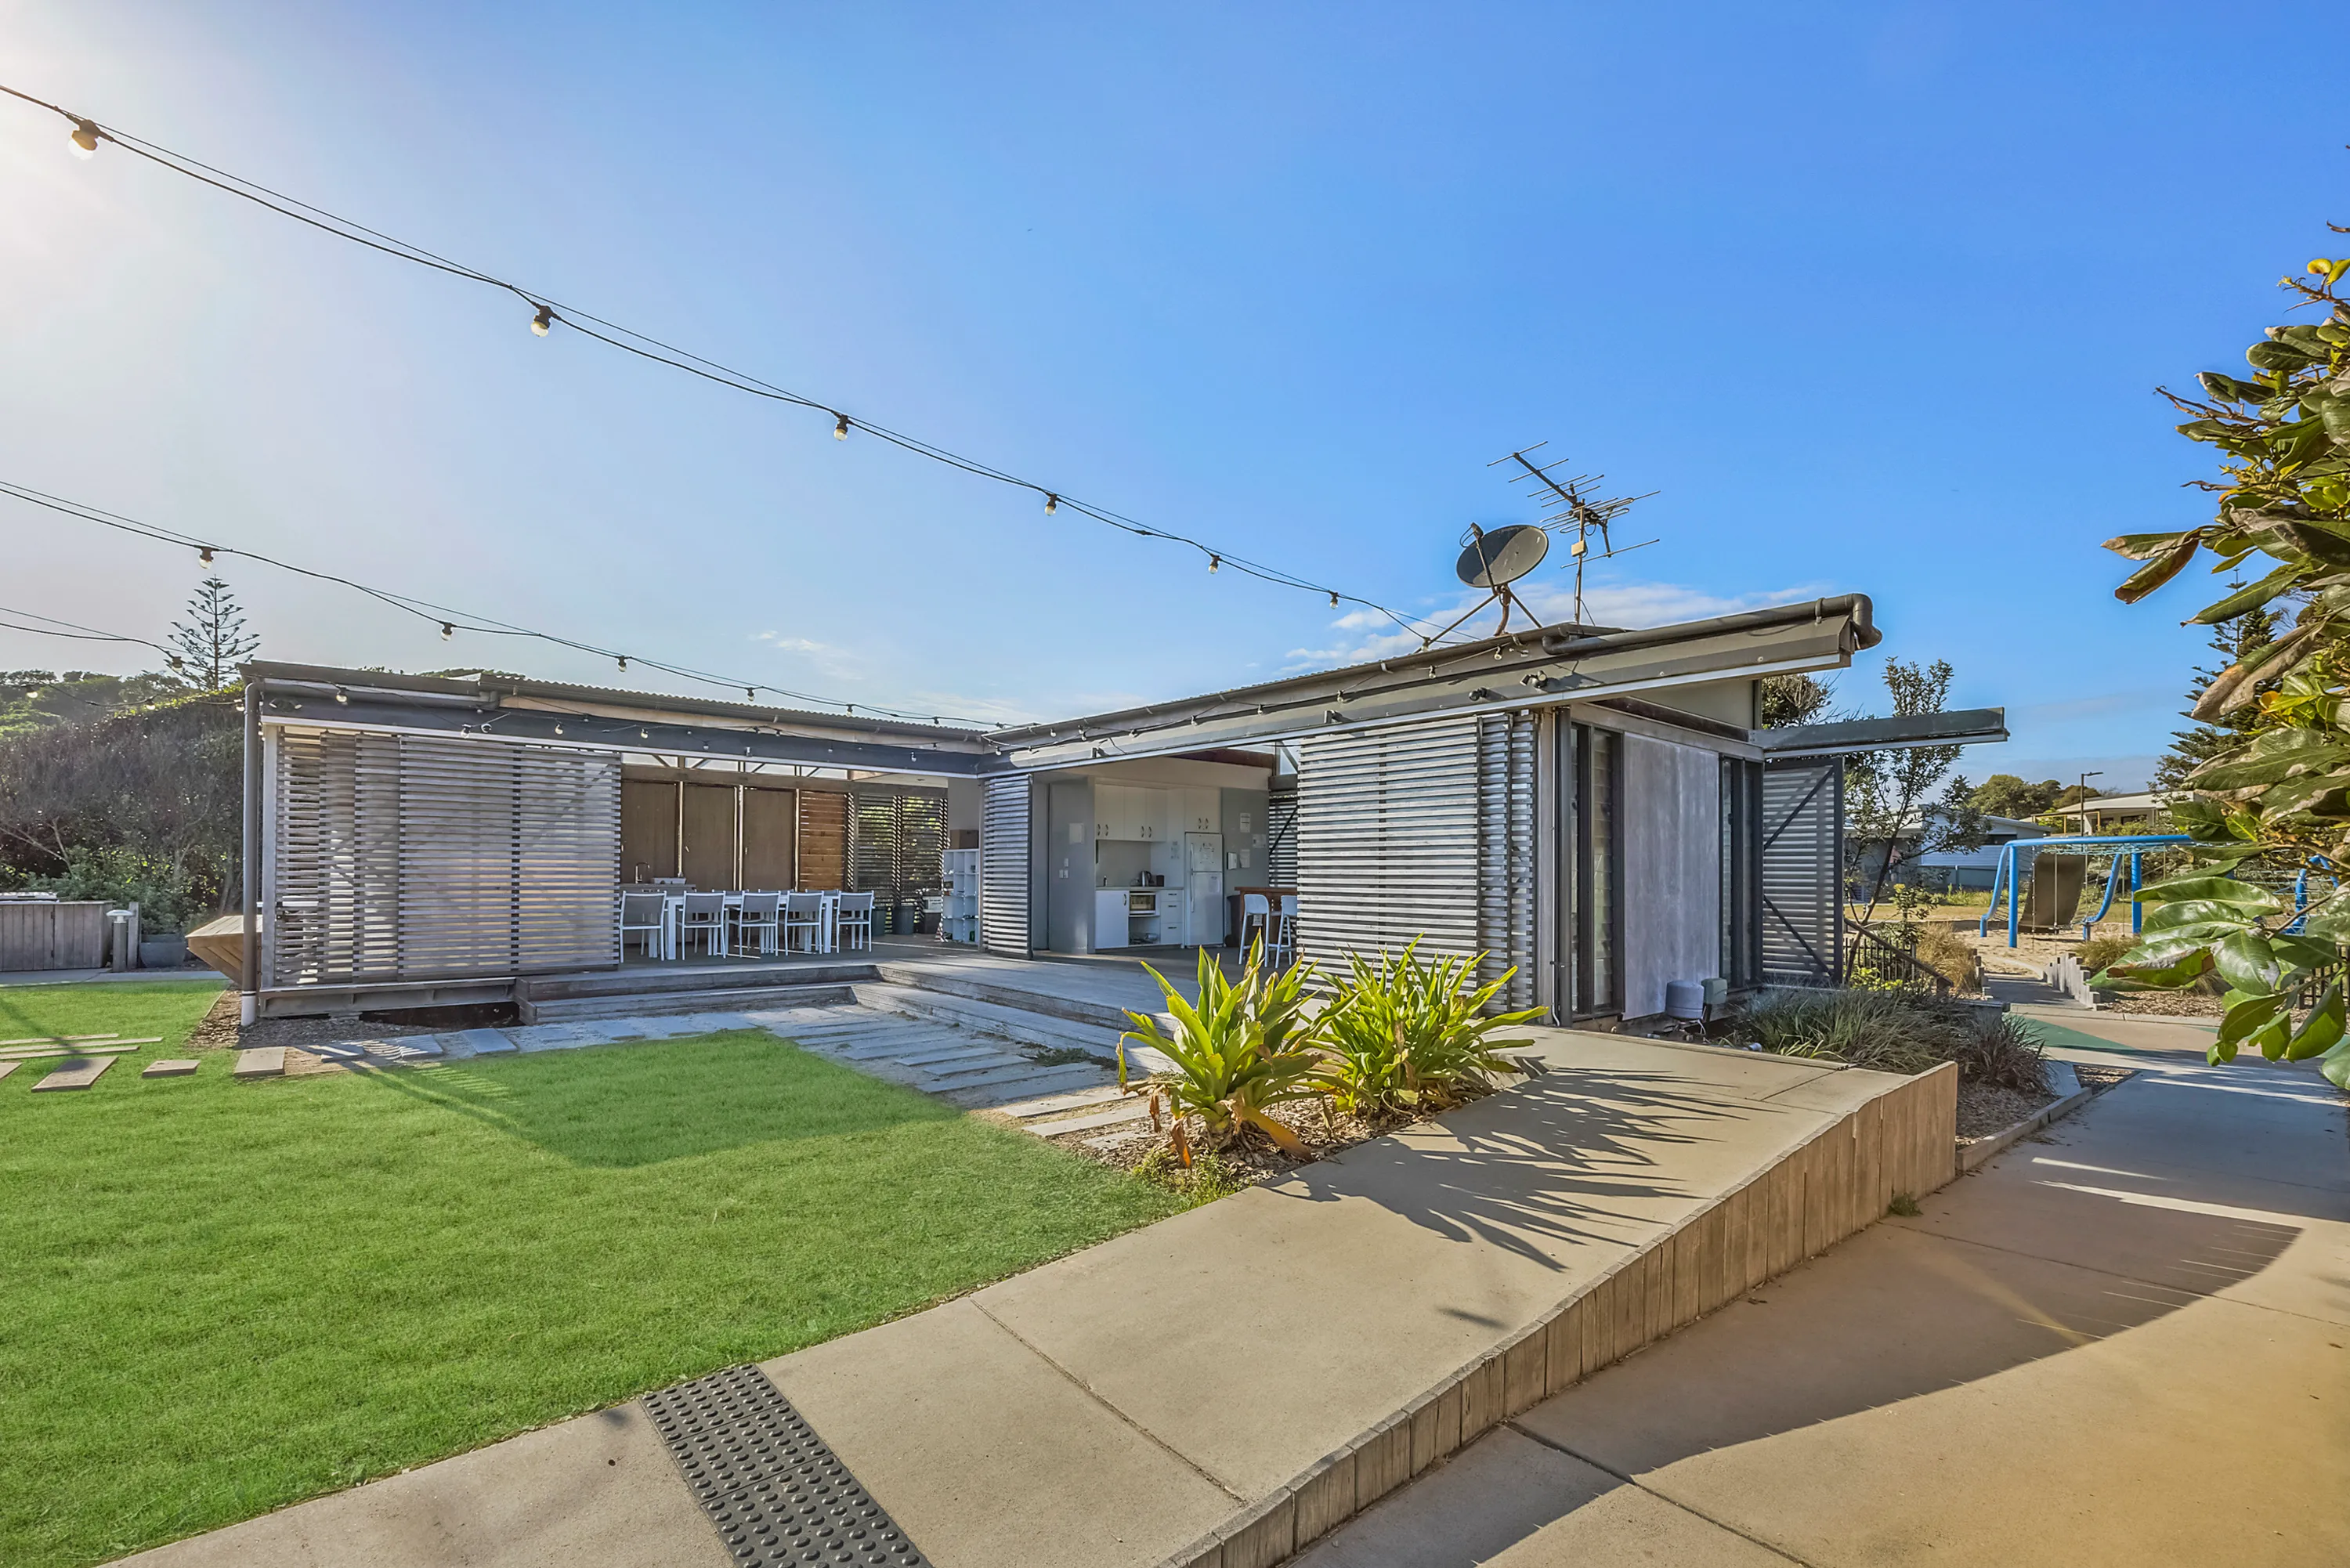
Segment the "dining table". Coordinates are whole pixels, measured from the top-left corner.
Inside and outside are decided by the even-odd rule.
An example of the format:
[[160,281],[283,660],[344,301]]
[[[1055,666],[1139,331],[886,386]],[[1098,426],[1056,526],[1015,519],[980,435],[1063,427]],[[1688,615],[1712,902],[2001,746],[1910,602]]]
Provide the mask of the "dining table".
[[[675,962],[680,957],[681,916],[687,890],[661,888],[651,889],[632,889],[621,896],[642,896],[649,891],[656,893],[663,898],[662,928],[660,937],[661,959]],[[816,951],[829,953],[837,950],[837,914],[841,890],[820,891],[821,907]],[[728,911],[740,911],[744,895],[744,890],[725,890],[720,893]]]

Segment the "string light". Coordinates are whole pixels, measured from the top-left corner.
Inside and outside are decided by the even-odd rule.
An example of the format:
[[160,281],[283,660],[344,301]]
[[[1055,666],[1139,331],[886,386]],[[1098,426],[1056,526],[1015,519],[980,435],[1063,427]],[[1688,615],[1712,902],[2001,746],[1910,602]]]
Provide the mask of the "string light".
[[1058,495],[1049,493],[1045,496],[1044,510],[1048,516],[1056,514],[1058,504]]
[[1335,591],[1330,594],[1330,607],[1336,610],[1339,606],[1339,597]]
[[214,553],[211,547],[206,546],[200,549],[198,553],[201,565],[213,566],[214,559]]
[[443,622],[441,627],[441,637],[444,641],[452,639],[455,628],[452,623]]
[[1221,555],[1211,552],[1210,557],[1209,570],[1212,575],[1220,570],[1222,563]]
[[77,117],[68,117],[73,119],[74,128],[69,135],[69,149],[75,157],[85,160],[93,157],[97,150],[99,134],[99,129],[92,120]]
[[[1161,538],[1207,550],[1204,543],[1053,492],[1042,484],[869,421],[855,421],[827,404],[580,309],[569,308],[558,318],[553,304],[511,282],[120,130],[108,128],[2,83],[0,92],[57,113],[75,124],[74,145],[80,151],[85,129],[92,144],[101,139],[152,163],[346,241],[409,263],[517,296],[534,307],[533,332],[544,337],[559,318],[575,333],[742,393],[835,415],[835,438],[845,441],[851,424],[905,451],[979,477],[1045,495],[1055,514],[1062,503],[1093,520],[1141,538]],[[1321,594],[1336,591],[1278,568],[1234,556],[1231,562],[1242,573],[1270,584]],[[1376,611],[1407,630],[1420,631],[1424,624],[1360,596],[1337,595]],[[1215,551],[1218,566],[1225,553]]]
[[[350,589],[400,612],[436,626],[451,624],[477,634],[532,639],[603,659],[621,657],[618,650],[392,591],[261,553],[218,545],[219,553],[267,565],[301,576]],[[176,547],[197,548],[201,542],[190,535],[0,480],[0,494],[54,513]],[[636,656],[635,662],[686,680],[714,687],[765,691],[793,701],[819,708],[846,707],[841,700],[772,685],[753,686],[736,677]],[[868,711],[916,723],[931,718],[929,714],[868,704]],[[990,721],[961,716],[951,722],[980,731],[993,727]]]
[[629,660],[626,655],[617,656],[617,663],[619,670],[625,672],[629,667]]
[[338,705],[348,705],[349,701],[348,692],[343,688],[338,685],[334,691],[335,700]]

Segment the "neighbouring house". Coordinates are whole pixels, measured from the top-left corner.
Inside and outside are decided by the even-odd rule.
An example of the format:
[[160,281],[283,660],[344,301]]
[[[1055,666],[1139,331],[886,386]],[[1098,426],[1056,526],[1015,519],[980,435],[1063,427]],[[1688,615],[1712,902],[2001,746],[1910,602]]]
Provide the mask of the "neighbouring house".
[[1081,719],[983,731],[484,676],[452,680],[265,662],[247,666],[247,910],[260,938],[231,956],[253,1010],[276,1014],[501,999],[524,977],[619,966],[615,892],[625,882],[675,876],[702,887],[873,888],[901,909],[938,892],[942,849],[978,849],[977,946],[1019,959],[1228,943],[1240,889],[1295,892],[1300,954],[1326,965],[1419,939],[1429,952],[1487,953],[1490,972],[1515,969],[1507,999],[1567,1019],[1637,1018],[1662,1012],[1669,981],[1720,980],[1732,989],[1834,980],[1841,949],[1842,759],[1856,749],[2005,739],[2001,711],[1758,730],[1758,682],[1774,674],[1840,668],[1879,639],[1866,597],[1846,596],[1648,630],[1546,628]]
[[[1916,846],[1942,826],[1944,813],[1930,807],[1918,831],[1905,835],[1889,882],[1916,884],[1935,891],[1989,890],[1996,877],[2001,846],[2013,840],[2044,837],[2050,830],[2037,821],[1983,815],[1978,821],[1983,843],[1974,849],[1949,849],[1916,854]],[[1872,882],[1884,851],[1877,847],[1860,857],[1857,877],[1864,889]]]

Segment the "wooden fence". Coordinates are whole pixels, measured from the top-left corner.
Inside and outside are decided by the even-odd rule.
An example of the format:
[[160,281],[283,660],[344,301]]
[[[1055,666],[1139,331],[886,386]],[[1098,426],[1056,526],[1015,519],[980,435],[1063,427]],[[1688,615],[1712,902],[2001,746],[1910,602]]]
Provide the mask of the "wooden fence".
[[0,972],[68,969],[93,969],[101,966],[105,954],[108,905],[102,902],[26,900],[0,900]]

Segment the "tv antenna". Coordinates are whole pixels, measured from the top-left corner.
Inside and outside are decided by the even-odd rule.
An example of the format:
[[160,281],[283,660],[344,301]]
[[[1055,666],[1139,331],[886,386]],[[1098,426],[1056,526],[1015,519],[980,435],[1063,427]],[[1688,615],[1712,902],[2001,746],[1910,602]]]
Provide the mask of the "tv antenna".
[[[1525,484],[1529,494],[1551,509],[1538,524],[1518,526],[1565,535],[1571,530],[1574,536],[1569,552],[1575,573],[1572,624],[1586,625],[1585,569],[1591,559],[1606,559],[1659,542],[1655,538],[1622,547],[1612,545],[1611,525],[1637,502],[1657,494],[1655,491],[1636,496],[1603,498],[1598,494],[1605,478],[1603,474],[1579,474],[1561,480],[1553,472],[1568,464],[1565,458],[1539,466],[1529,456],[1547,445],[1546,441],[1513,452],[1488,466],[1515,462],[1523,472],[1517,481]],[[1592,535],[1597,533],[1598,551],[1592,550]],[[1503,625],[1508,619],[1505,601]]]

